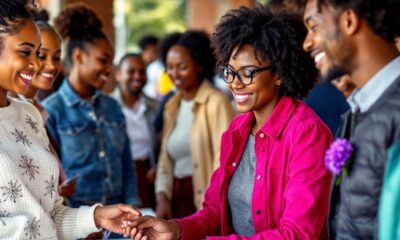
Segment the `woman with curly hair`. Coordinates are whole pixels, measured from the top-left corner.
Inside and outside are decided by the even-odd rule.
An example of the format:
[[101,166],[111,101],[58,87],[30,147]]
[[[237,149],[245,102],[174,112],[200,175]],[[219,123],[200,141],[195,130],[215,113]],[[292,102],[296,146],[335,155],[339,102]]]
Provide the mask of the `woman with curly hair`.
[[253,9],[242,7],[226,14],[218,25],[214,34],[214,41],[219,58],[221,75],[232,91],[239,112],[243,112],[233,120],[228,129],[222,136],[220,166],[214,173],[201,210],[190,216],[182,219],[166,221],[158,218],[144,217],[133,220],[130,224],[135,239],[311,239],[319,239],[325,234],[324,226],[328,210],[329,189],[331,177],[323,163],[324,154],[332,139],[332,135],[327,127],[308,106],[298,100],[307,94],[314,84],[316,70],[312,60],[301,48],[306,32],[300,19],[284,13],[273,15],[268,8],[257,7]]
[[199,31],[187,31],[176,39],[175,43],[170,47],[166,55],[166,70],[178,91],[165,105],[164,114],[164,126],[162,136],[162,145],[159,159],[155,185],[157,205],[156,212],[158,216],[167,218],[188,216],[200,208],[204,193],[213,172],[219,163],[220,137],[233,117],[234,112],[228,98],[221,92],[214,88],[210,82],[213,78],[215,67],[215,59],[209,38],[206,33]]
[[2,0],[0,4],[0,63],[1,67],[0,80],[0,229],[0,239],[77,239],[101,228],[106,228],[121,234],[123,230],[121,226],[124,219],[139,215],[138,211],[131,206],[121,204],[103,207],[99,204],[77,208],[68,208],[63,205],[63,199],[59,195],[57,191],[59,175],[59,169],[56,157],[50,149],[49,140],[40,113],[32,104],[7,96],[8,91],[20,94],[26,93],[36,72],[39,71],[39,62],[37,56],[40,46],[41,39],[39,30],[27,9],[28,1]]
[[60,158],[66,174],[70,178],[78,176],[76,191],[69,199],[70,205],[76,207],[100,202],[104,204],[122,203],[137,204],[138,200],[135,175],[128,140],[125,129],[125,119],[119,104],[113,99],[103,94],[99,91],[109,79],[111,74],[114,51],[110,41],[101,30],[102,23],[95,13],[83,4],[71,4],[64,9],[55,20],[55,27],[63,39],[67,40],[67,60],[71,66],[69,74],[58,91],[45,100],[43,104],[48,114],[47,126],[51,135],[60,148]]

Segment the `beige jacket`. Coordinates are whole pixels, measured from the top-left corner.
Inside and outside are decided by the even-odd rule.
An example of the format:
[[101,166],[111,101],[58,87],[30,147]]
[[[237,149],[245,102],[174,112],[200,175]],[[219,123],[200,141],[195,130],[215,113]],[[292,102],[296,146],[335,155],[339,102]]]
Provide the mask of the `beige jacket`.
[[[193,122],[191,132],[190,144],[193,167],[193,177],[192,175],[195,205],[200,210],[203,199],[204,192],[208,186],[213,171],[219,166],[220,144],[220,139],[234,115],[233,109],[227,97],[221,92],[213,87],[208,81],[204,80],[199,89],[194,99],[193,110]],[[173,180],[173,173],[174,161],[169,157],[166,146],[168,138],[175,126],[175,124],[180,102],[183,95],[179,92],[169,100],[165,107],[164,116],[164,125],[161,150],[159,158],[155,188],[156,193],[164,192],[170,200],[172,196]]]

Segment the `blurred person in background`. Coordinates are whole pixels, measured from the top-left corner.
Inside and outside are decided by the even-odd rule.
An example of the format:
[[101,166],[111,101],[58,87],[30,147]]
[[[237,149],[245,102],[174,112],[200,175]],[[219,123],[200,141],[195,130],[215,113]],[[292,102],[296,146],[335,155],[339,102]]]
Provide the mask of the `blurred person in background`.
[[219,163],[220,139],[222,133],[228,125],[234,114],[228,98],[221,92],[214,88],[211,82],[214,75],[215,61],[209,38],[206,33],[199,31],[187,31],[170,47],[166,57],[166,69],[177,89],[177,93],[165,104],[164,117],[164,125],[162,139],[162,145],[156,177],[156,212],[158,216],[167,218],[188,216],[199,209],[204,196],[204,192],[209,183],[211,175]]
[[155,126],[155,120],[158,109],[158,101],[145,95],[142,90],[146,83],[146,66],[140,54],[128,53],[123,56],[120,61],[116,73],[116,79],[118,83],[118,87],[113,94],[115,98],[120,104],[126,120],[126,129],[130,142],[130,148],[135,166],[138,185],[138,191],[141,202],[141,207],[146,208],[155,208],[155,203],[154,186],[156,167],[156,161],[158,157],[160,142],[159,134],[156,133]]

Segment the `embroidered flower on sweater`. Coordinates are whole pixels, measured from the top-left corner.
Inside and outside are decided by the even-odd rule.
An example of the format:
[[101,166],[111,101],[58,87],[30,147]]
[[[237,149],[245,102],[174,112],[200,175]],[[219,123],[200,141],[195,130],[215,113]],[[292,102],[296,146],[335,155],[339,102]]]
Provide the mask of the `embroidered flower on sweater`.
[[33,159],[29,158],[26,156],[21,156],[19,167],[23,169],[24,171],[25,172],[21,175],[27,175],[29,176],[29,180],[35,179],[35,175],[40,173],[39,172],[38,173],[39,167],[33,164]]
[[0,222],[5,226],[6,226],[6,222],[1,218],[8,218],[10,216],[10,212],[9,214],[6,210],[0,210]]
[[56,191],[56,178],[55,180],[54,175],[52,175],[49,180],[45,180],[46,185],[45,190],[46,188],[46,193],[43,195],[47,196],[50,196],[50,198],[53,198],[53,195]]
[[22,189],[21,184],[18,184],[18,180],[17,179],[14,183],[11,179],[8,183],[8,186],[1,186],[0,189],[3,191],[2,196],[6,197],[4,199],[5,203],[8,199],[9,200],[15,203],[18,198],[22,198],[23,197],[22,193]]
[[37,239],[38,236],[40,236],[40,229],[39,220],[36,220],[36,218],[33,218],[30,222],[28,219],[27,223],[27,227],[24,228],[25,234],[25,236],[29,237],[29,239]]
[[31,142],[30,142],[27,136],[27,135],[24,134],[23,131],[20,131],[15,128],[14,132],[10,133],[15,136],[17,144],[19,142],[21,142],[24,146],[27,145],[29,146],[33,143]]
[[26,115],[26,123],[29,124],[33,131],[35,131],[37,133],[39,132],[38,125],[38,123],[34,121],[33,120],[29,115]]

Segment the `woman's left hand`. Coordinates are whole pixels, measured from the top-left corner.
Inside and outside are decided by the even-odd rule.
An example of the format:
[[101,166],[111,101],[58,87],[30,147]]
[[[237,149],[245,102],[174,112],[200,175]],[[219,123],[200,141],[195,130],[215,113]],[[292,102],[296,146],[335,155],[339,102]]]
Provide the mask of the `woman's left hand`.
[[141,216],[141,212],[134,207],[129,205],[123,204],[116,204],[114,205],[105,206],[101,207],[97,207],[94,212],[94,217],[95,223],[97,227],[102,227],[118,234],[124,234],[124,221],[130,220]]

